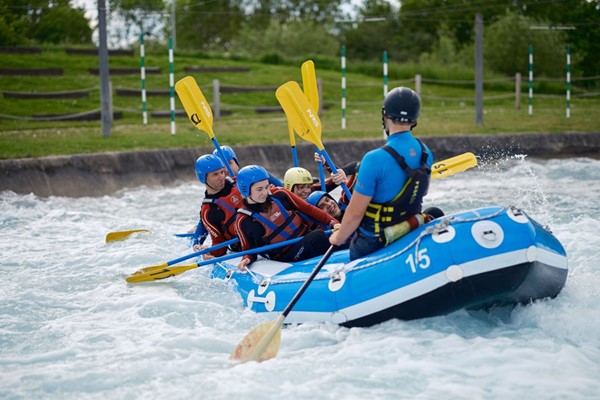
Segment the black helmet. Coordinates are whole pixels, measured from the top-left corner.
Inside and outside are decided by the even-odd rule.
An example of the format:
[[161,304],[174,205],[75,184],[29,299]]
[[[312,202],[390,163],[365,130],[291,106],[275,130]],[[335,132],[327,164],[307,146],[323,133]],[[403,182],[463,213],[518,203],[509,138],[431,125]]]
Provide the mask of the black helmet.
[[412,123],[416,122],[419,116],[421,107],[421,101],[419,95],[411,89],[406,87],[397,87],[388,92],[383,103],[382,114],[383,117],[387,117],[393,120],[401,122]]

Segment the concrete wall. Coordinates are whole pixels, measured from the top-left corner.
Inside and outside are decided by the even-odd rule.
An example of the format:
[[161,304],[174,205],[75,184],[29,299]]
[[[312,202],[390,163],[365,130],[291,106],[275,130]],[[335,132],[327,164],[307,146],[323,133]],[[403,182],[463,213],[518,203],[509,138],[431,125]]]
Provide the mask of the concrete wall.
[[[70,197],[99,196],[112,193],[123,188],[141,186],[171,185],[184,181],[195,180],[194,163],[198,156],[211,152],[214,148],[198,147],[192,148],[129,152],[117,152],[29,159],[0,160],[0,191],[9,190],[22,194],[34,193],[39,196],[66,196]],[[582,157],[600,158],[600,132],[593,133],[500,135],[443,136],[422,137],[423,142],[431,148],[437,161],[469,151],[485,159],[501,158],[513,154],[525,154],[531,157],[547,158]],[[262,165],[276,175],[282,177],[287,169],[292,166],[290,145],[257,145],[253,146],[234,147],[241,165],[256,164]],[[350,161],[361,159],[364,153],[383,144],[383,139],[374,140],[325,142],[325,148],[336,164],[342,165]],[[318,176],[312,157],[314,145],[305,142],[296,144],[300,164]]]

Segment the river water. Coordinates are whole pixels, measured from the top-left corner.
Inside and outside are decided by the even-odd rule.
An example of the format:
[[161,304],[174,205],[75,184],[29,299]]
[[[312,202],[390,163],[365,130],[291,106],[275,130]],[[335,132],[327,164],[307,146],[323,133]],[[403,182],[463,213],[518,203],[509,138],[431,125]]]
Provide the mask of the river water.
[[[425,206],[436,205],[449,213],[487,205],[516,205],[550,228],[567,249],[570,269],[565,289],[554,299],[489,314],[460,311],[446,316],[406,322],[394,320],[369,328],[343,328],[333,325],[303,325],[284,328],[279,356],[264,363],[236,364],[227,357],[244,335],[267,318],[243,309],[241,300],[229,283],[209,279],[207,270],[195,269],[168,280],[138,285],[127,284],[124,278],[135,270],[179,257],[190,252],[186,240],[172,236],[195,224],[201,189],[199,183],[191,182],[168,188],[138,188],[99,198],[44,198],[0,192],[0,274],[0,399],[228,399],[232,398],[299,399],[600,399],[600,234],[600,161],[584,158],[541,161],[518,156],[480,162],[481,167],[432,183]],[[149,227],[153,233],[143,233],[121,242],[104,244],[106,232]]]

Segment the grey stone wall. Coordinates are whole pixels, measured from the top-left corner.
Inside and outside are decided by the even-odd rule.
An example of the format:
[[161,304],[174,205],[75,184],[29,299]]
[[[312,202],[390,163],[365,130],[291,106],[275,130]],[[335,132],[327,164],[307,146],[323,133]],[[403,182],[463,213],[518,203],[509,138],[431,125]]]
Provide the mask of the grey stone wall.
[[[191,148],[128,152],[118,152],[24,159],[0,160],[0,191],[9,190],[22,194],[33,193],[41,197],[54,196],[80,197],[85,196],[99,196],[112,193],[120,189],[141,186],[173,185],[184,181],[195,180],[194,163],[198,156],[213,151],[212,147]],[[531,157],[546,158],[579,157],[600,158],[600,132],[588,133],[497,135],[442,136],[422,137],[423,142],[429,146],[438,161],[468,151],[486,159],[500,158],[514,154],[525,154]],[[290,145],[233,146],[241,165],[256,164],[263,165],[274,174],[281,177],[292,164]],[[375,140],[324,142],[325,149],[337,165],[361,159],[364,153],[383,144],[383,139]],[[318,176],[313,159],[313,145],[304,142],[297,144],[299,164]]]

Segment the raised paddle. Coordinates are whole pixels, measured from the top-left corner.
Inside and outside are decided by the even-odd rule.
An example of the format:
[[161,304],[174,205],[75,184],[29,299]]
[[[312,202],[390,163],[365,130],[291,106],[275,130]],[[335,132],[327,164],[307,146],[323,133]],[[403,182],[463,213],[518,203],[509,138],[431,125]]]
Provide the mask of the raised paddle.
[[[151,267],[147,267],[137,271],[130,276],[126,277],[126,281],[130,283],[135,283],[147,281],[151,281],[163,279],[178,275],[188,270],[197,268],[203,266],[212,264],[249,254],[254,254],[293,244],[303,239],[303,237],[298,237],[289,240],[235,253],[227,254],[223,256],[200,262],[181,266],[170,266],[166,263]],[[206,250],[210,251],[218,249],[214,247]],[[324,232],[328,234],[332,231],[328,230]],[[218,245],[221,247],[227,242]],[[193,256],[185,256],[190,259]]]
[[[319,151],[325,158],[333,173],[337,174],[338,172],[333,162],[326,151],[321,141],[321,123],[317,113],[313,110],[297,82],[291,81],[279,87],[276,91],[276,96],[281,105],[284,110],[287,117],[294,127],[294,129],[299,136],[315,145]],[[351,199],[351,194],[345,183],[342,183],[342,187],[345,192],[348,199]]]
[[[210,105],[201,91],[195,79],[190,75],[178,81],[175,85],[175,89],[182,104],[192,124],[202,131],[206,132],[223,160],[227,160],[215,136],[212,128],[213,120],[213,115]],[[228,163],[224,163],[231,177],[235,176],[232,170]]]
[[[309,102],[314,112],[318,115],[319,107],[319,96],[314,63],[312,60],[307,60],[302,64],[301,68],[303,91]],[[319,162],[318,163],[319,176],[322,190],[326,191],[324,168],[323,163]],[[320,153],[318,147],[316,151]]]
[[477,158],[472,152],[467,152],[456,156],[433,164],[431,170],[431,179],[439,179],[444,178],[473,167],[477,165]]
[[261,362],[272,358],[277,355],[281,338],[281,329],[287,316],[327,261],[333,252],[335,247],[331,245],[323,256],[308,278],[302,285],[280,315],[273,321],[266,322],[257,326],[245,336],[232,353],[230,358],[241,362],[254,361]]

